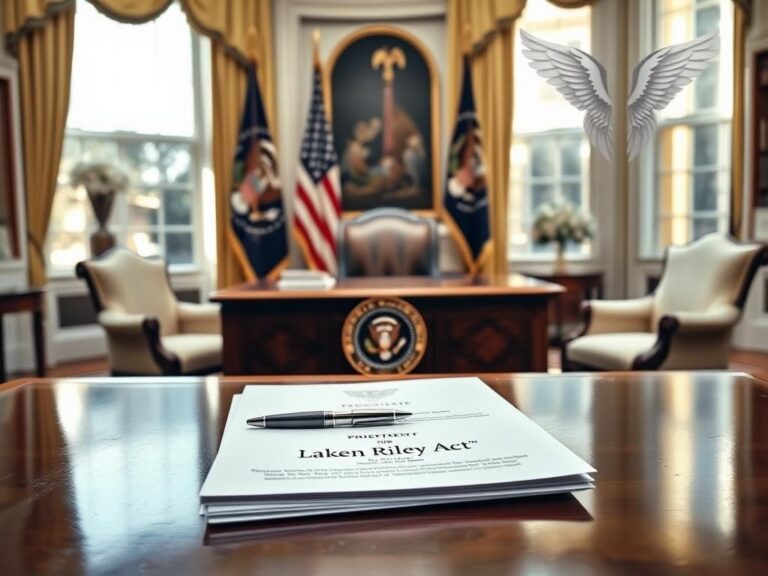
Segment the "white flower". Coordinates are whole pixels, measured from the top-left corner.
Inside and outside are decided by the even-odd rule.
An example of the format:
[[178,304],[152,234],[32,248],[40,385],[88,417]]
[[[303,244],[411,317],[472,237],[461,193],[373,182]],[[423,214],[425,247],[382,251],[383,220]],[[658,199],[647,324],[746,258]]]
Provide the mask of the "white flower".
[[120,171],[111,165],[104,163],[79,163],[70,171],[70,181],[73,186],[78,186],[83,185],[90,195],[100,195],[123,191],[128,186],[128,178]]
[[560,201],[543,203],[538,208],[535,215],[532,234],[533,240],[538,243],[545,243],[556,241],[562,245],[568,242],[581,243],[586,239],[594,237],[594,223],[591,215],[585,213],[579,208],[567,202]]

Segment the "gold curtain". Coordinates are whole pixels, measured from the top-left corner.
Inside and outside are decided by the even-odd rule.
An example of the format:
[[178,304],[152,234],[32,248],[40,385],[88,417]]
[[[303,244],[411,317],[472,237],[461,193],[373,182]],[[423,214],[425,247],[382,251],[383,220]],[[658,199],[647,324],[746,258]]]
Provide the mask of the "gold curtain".
[[745,50],[746,32],[751,14],[751,0],[734,0],[733,68],[733,107],[732,130],[731,169],[731,197],[729,231],[734,236],[738,238],[742,235],[742,229],[744,209],[744,139],[745,125],[744,94],[745,72]]
[[25,183],[29,270],[29,282],[31,286],[40,286],[46,283],[44,248],[54,195],[68,109],[74,32],[74,1],[61,2],[38,0],[6,0],[3,5],[4,32],[10,51],[18,57],[19,65],[20,105],[22,120],[23,166]]
[[[271,0],[233,0],[219,3],[215,0],[186,0],[186,8],[193,21],[204,16],[217,16],[214,20],[200,23],[210,27],[201,29],[205,32],[216,31],[223,41],[214,40],[212,48],[213,102],[213,142],[212,149],[216,196],[217,244],[217,283],[220,288],[251,279],[250,268],[241,264],[243,257],[231,230],[229,201],[234,153],[246,86],[246,70],[242,65],[245,61],[247,32],[251,26],[257,29],[259,64],[257,71],[272,138],[276,141],[277,127],[275,123],[274,88],[274,76],[272,46]],[[209,12],[198,10],[206,3],[211,7]],[[227,13],[221,9],[225,5],[232,11]]]
[[593,4],[597,0],[548,0],[548,2],[557,6],[561,8],[579,8]]
[[474,92],[486,161],[493,251],[492,258],[486,262],[483,271],[487,273],[507,273],[507,220],[509,161],[512,131],[512,24],[525,7],[525,0],[449,0],[447,15],[448,39],[448,107],[452,121],[455,116],[460,85],[465,26],[469,31]]

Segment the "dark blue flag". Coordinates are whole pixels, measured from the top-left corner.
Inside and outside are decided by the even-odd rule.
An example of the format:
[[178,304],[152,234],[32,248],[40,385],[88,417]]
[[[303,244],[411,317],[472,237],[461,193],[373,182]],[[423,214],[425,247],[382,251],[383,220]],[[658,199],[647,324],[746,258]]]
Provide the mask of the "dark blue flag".
[[281,190],[276,149],[271,138],[254,65],[250,65],[248,73],[248,84],[235,155],[231,196],[231,221],[233,232],[239,243],[240,255],[244,254],[252,273],[257,277],[275,276],[286,263],[288,251],[286,232],[286,222]]
[[469,59],[465,55],[461,96],[456,123],[450,145],[447,180],[443,203],[445,210],[446,221],[458,243],[461,252],[471,273],[475,273],[490,253],[491,248],[486,169],[482,147],[480,128],[475,108]]

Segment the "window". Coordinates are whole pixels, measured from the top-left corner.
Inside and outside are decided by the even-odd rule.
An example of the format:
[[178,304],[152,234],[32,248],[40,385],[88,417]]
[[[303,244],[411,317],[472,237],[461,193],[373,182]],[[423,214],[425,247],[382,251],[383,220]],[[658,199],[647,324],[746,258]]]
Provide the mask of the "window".
[[641,195],[644,219],[641,229],[641,256],[659,257],[667,245],[687,243],[710,232],[727,230],[730,195],[732,90],[733,82],[732,23],[733,13],[732,0],[657,0],[654,4],[654,36],[652,50],[688,41],[719,28],[721,40],[719,56],[692,85],[684,89],[658,116],[659,123],[654,142],[641,156]]
[[160,255],[171,265],[187,265],[196,263],[197,229],[194,224],[197,202],[199,163],[195,66],[197,59],[195,40],[183,12],[175,3],[154,21],[141,25],[125,25],[102,16],[89,2],[78,1],[70,106],[56,192],[48,234],[48,262],[50,271],[71,274],[75,263],[90,256],[89,236],[97,227],[84,189],[69,186],[69,174],[75,163],[96,161],[112,163],[129,176],[129,188],[116,197],[108,227],[118,242],[144,256]]
[[[510,195],[508,220],[509,232],[509,253],[512,258],[520,258],[539,253],[555,253],[552,245],[537,245],[532,242],[531,229],[534,215],[539,205],[548,201],[567,201],[585,210],[589,210],[589,169],[590,147],[582,127],[583,113],[575,109],[550,85],[531,68],[522,53],[522,42],[516,39],[514,60],[514,103],[513,140],[511,156]],[[529,0],[517,25],[516,38],[520,28],[546,40],[591,52],[591,11],[589,7],[574,9],[561,9],[544,0]],[[568,253],[589,255],[591,251],[590,243],[567,247]]]

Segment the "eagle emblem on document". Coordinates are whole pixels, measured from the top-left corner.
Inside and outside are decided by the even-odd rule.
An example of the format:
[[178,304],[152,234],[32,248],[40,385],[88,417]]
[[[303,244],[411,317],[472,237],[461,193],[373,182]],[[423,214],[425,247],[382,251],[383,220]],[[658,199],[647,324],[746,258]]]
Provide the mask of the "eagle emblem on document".
[[344,391],[344,394],[357,399],[371,401],[377,401],[393,394],[397,391],[397,388],[388,388],[390,389],[376,390],[354,390]]
[[406,301],[398,298],[371,298],[360,303],[349,313],[342,327],[342,347],[347,360],[354,369],[362,374],[408,373],[416,367],[426,351],[427,335],[426,325],[421,315],[415,307]]

